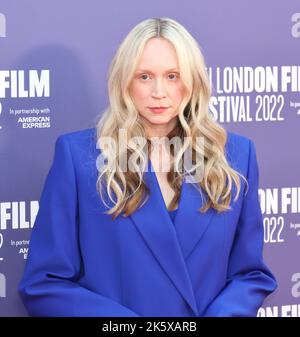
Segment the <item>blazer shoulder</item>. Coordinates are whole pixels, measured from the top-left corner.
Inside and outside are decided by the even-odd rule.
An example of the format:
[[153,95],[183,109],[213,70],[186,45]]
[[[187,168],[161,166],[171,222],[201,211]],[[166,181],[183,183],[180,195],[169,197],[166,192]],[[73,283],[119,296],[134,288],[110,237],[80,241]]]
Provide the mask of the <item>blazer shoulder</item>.
[[252,151],[255,153],[255,146],[253,141],[249,138],[245,136],[231,132],[227,132],[227,139],[225,147],[225,154],[228,161],[231,165],[234,168],[245,173],[247,169]]
[[65,140],[69,142],[70,144],[83,143],[94,141],[96,141],[96,129],[94,128],[89,128],[87,129],[79,130],[62,134],[58,137],[58,139]]
[[85,129],[66,133],[62,134],[57,138],[56,143],[56,148],[65,148],[65,146],[71,150],[72,158],[76,161],[77,157],[82,162],[89,160],[95,159],[99,153],[99,151],[97,148],[97,135],[96,128],[88,128],[90,129]]
[[226,143],[227,147],[233,146],[242,148],[245,147],[249,147],[252,140],[249,138],[243,135],[238,134],[233,132],[227,131],[227,141]]

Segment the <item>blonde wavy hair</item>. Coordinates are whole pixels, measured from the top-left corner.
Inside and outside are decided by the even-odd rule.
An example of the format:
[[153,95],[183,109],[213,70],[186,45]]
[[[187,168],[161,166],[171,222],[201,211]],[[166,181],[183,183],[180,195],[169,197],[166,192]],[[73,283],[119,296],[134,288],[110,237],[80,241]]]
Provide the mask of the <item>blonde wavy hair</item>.
[[[109,69],[108,84],[109,104],[97,123],[97,139],[101,153],[107,160],[103,169],[98,172],[97,187],[104,205],[108,206],[103,195],[103,188],[113,205],[106,213],[112,215],[113,219],[123,212],[124,216],[129,216],[146,201],[150,191],[143,179],[144,170],[147,165],[145,158],[145,149],[139,150],[131,140],[135,137],[142,137],[146,138],[145,131],[140,121],[138,112],[129,93],[129,87],[145,45],[148,40],[155,37],[165,38],[174,46],[178,59],[180,71],[180,76],[186,88],[186,95],[179,106],[178,121],[177,125],[167,137],[178,136],[182,139],[188,139],[177,152],[174,161],[177,168],[187,148],[191,146],[194,160],[199,153],[204,158],[203,179],[199,182],[199,186],[207,195],[206,202],[199,211],[205,212],[211,207],[220,212],[230,209],[233,184],[236,186],[235,200],[237,200],[240,190],[240,174],[228,165],[224,152],[227,135],[224,128],[214,121],[209,111],[209,103],[211,95],[211,90],[203,55],[197,42],[183,26],[174,20],[164,17],[159,19],[153,18],[142,21],[133,28],[122,42],[114,56]],[[185,174],[172,166],[167,175],[167,179],[175,194],[169,208],[173,209],[179,200],[182,182]],[[108,137],[117,144],[122,141],[118,133],[121,128],[127,131],[128,141],[123,150],[116,156],[113,147],[101,145],[101,139]],[[143,165],[137,167],[136,172],[120,170],[119,158],[128,158],[132,153],[136,153],[137,159]],[[196,141],[196,137],[203,137],[205,146],[199,146]],[[148,141],[146,150],[151,151]]]

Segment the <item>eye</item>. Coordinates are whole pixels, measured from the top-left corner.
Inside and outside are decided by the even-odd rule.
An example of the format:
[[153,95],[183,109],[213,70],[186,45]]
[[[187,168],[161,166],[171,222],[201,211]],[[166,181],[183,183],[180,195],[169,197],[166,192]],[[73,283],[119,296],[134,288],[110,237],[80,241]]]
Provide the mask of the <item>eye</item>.
[[171,73],[167,76],[169,76],[169,79],[174,80],[176,80],[178,77],[179,76],[175,73]]
[[143,80],[147,80],[149,76],[148,74],[142,74],[138,77]]

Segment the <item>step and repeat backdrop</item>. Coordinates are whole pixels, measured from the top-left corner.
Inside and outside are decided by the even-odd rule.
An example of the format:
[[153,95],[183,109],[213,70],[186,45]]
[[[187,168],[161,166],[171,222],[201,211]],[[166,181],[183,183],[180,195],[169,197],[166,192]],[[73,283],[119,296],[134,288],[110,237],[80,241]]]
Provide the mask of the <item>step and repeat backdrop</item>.
[[149,2],[135,0],[121,1],[76,1],[0,0],[0,316],[26,316],[27,314],[18,294],[17,289],[27,257],[31,231],[38,211],[40,194],[53,157],[55,139],[62,133],[93,127],[107,104],[107,73],[109,64],[119,44],[132,27],[142,20],[152,17],[170,17],[182,23],[198,41],[202,48],[213,88],[213,95],[210,108],[216,119],[227,129],[251,138],[256,144],[260,173],[260,187],[259,191],[264,227],[264,254],[266,262],[277,278],[280,287],[268,297],[258,312],[258,316],[300,316],[300,128],[300,2],[296,0],[274,2],[270,0],[264,1],[212,0],[178,2],[153,0]]

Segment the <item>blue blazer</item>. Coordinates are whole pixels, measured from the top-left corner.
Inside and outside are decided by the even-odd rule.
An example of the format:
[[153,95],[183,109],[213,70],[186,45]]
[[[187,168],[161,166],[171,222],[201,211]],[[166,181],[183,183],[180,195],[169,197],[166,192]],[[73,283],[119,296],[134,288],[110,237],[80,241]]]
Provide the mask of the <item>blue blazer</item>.
[[[231,203],[232,210],[220,213],[212,209],[202,214],[197,211],[203,203],[201,195],[192,183],[183,182],[178,211],[174,223],[172,222],[162,196],[155,172],[145,172],[145,181],[151,193],[147,202],[129,217],[120,216],[113,220],[110,215],[104,214],[105,207],[96,191],[97,168],[96,159],[99,154],[95,141],[95,128],[61,135],[56,141],[54,159],[42,192],[39,211],[32,232],[28,258],[19,290],[24,303],[30,315],[39,316],[238,316],[254,316],[268,294],[274,291],[277,285],[274,277],[263,261],[263,223],[258,197],[258,167],[253,142],[244,137],[229,133],[225,152],[230,164],[247,178],[249,186],[246,196],[243,180],[239,200]],[[149,159],[148,167],[153,168]]]

